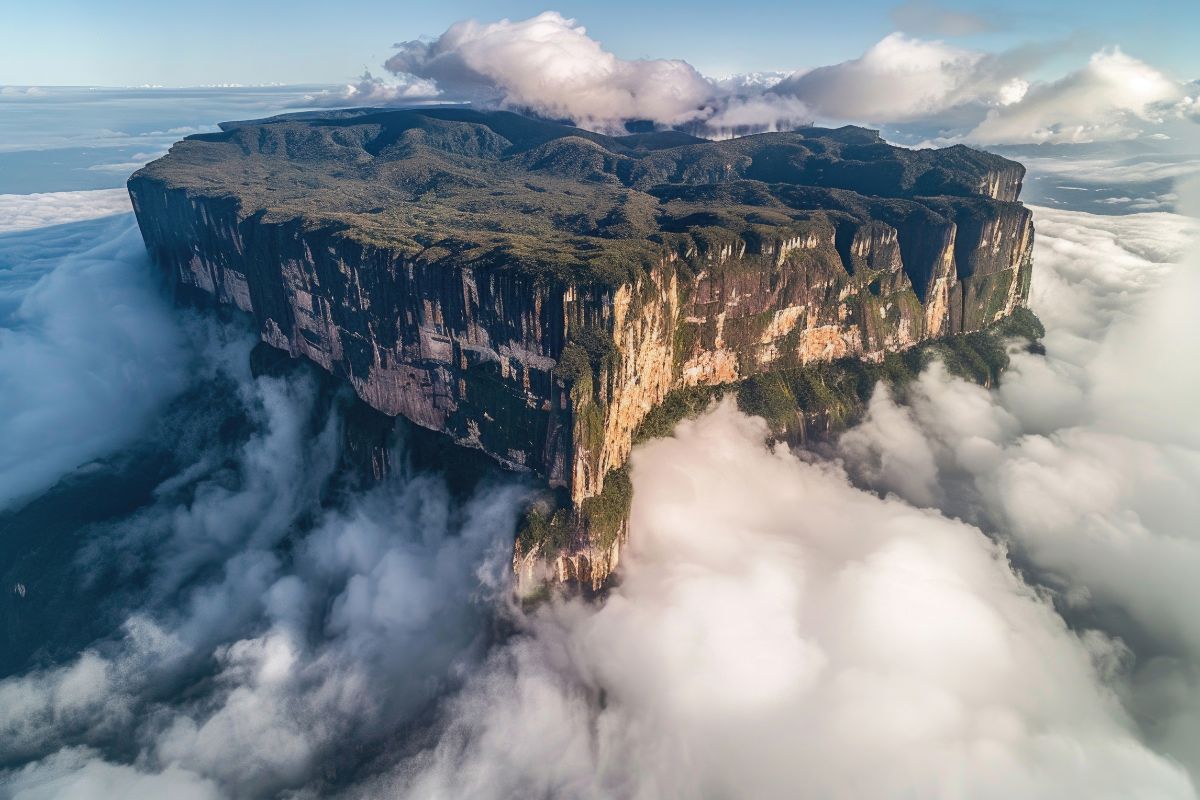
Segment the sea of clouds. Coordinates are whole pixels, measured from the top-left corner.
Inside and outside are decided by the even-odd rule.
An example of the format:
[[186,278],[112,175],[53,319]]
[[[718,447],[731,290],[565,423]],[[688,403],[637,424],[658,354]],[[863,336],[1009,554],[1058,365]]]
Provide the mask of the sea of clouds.
[[1194,614],[1200,570],[1200,533],[1193,522],[1200,511],[1200,425],[1194,415],[1200,395],[1200,328],[1188,307],[1200,294],[1200,256],[1195,219],[1158,214],[1120,217],[1101,227],[1087,214],[1039,209],[1035,214],[1039,239],[1032,304],[1047,325],[1046,358],[1019,353],[997,391],[988,392],[952,379],[937,369],[927,372],[902,406],[881,392],[873,398],[868,420],[841,439],[842,455],[861,483],[977,524],[1005,543],[1030,580],[1052,592],[1055,605],[1071,623],[1101,632],[1116,645],[1118,679],[1112,684],[1150,743],[1200,775],[1200,628]]
[[[337,466],[340,417],[322,406],[310,377],[252,376],[246,363],[252,339],[243,329],[173,312],[148,265],[129,214],[0,235],[6,292],[0,348],[6,385],[32,388],[5,395],[5,440],[21,448],[0,481],[18,525],[20,501],[63,477],[81,481],[110,452],[150,435],[169,441],[178,463],[133,512],[88,523],[70,553],[72,581],[102,574],[113,588],[89,589],[114,622],[83,646],[36,653],[0,683],[0,797],[482,796],[1193,797],[1200,768],[1200,630],[1195,625],[1200,430],[1197,426],[1196,221],[1168,212],[1106,217],[1039,207],[1032,304],[1047,324],[1046,356],[1016,352],[1012,370],[990,391],[952,378],[934,365],[903,398],[877,391],[866,419],[822,454],[767,447],[763,425],[726,404],[635,452],[632,536],[621,585],[601,604],[554,602],[531,611],[512,605],[507,585],[510,540],[526,487],[493,481],[457,500],[438,476],[405,469],[381,486],[319,502]],[[32,574],[23,599],[5,592],[6,614],[24,614],[48,587]],[[233,435],[213,437],[215,411],[246,420]],[[63,221],[77,218],[79,196],[63,196]]]

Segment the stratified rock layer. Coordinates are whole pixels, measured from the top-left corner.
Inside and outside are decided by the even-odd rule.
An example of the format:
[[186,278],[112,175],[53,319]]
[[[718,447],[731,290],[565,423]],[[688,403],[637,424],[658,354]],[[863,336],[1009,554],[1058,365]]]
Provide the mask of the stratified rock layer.
[[[979,329],[1014,311],[1027,297],[1033,231],[1030,214],[1017,200],[1024,169],[1014,162],[963,147],[914,151],[888,146],[874,132],[858,128],[808,129],[711,143],[674,132],[613,138],[503,112],[442,109],[349,113],[333,118],[288,118],[226,124],[222,133],[191,136],[129,179],[130,192],[147,247],[184,292],[201,294],[253,314],[266,342],[346,378],[367,404],[482,449],[510,467],[534,470],[578,505],[600,493],[607,473],[624,465],[640,422],[672,388],[737,381],[758,373],[850,356],[872,360],[930,338]],[[523,553],[523,560],[550,561],[560,576],[601,583],[619,556],[620,539],[596,544],[583,535],[553,553]]]

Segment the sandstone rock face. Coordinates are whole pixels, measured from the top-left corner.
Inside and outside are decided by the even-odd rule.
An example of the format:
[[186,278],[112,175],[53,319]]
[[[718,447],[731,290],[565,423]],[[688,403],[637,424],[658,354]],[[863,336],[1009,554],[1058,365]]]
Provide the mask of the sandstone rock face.
[[[864,129],[810,130],[707,143],[676,133],[612,138],[507,114],[454,110],[362,113],[333,119],[289,119],[229,124],[223,133],[190,137],[129,179],[134,208],[149,251],[184,292],[236,307],[254,316],[264,341],[347,379],[366,403],[485,451],[510,468],[535,471],[579,506],[602,492],[607,474],[626,463],[638,424],[675,387],[729,382],[764,372],[850,356],[874,361],[926,339],[982,328],[1025,303],[1033,232],[1030,213],[1017,202],[1023,167],[964,147],[913,152],[891,147]],[[583,529],[566,542],[517,550],[515,567],[599,586],[617,564],[624,525],[602,542]]]

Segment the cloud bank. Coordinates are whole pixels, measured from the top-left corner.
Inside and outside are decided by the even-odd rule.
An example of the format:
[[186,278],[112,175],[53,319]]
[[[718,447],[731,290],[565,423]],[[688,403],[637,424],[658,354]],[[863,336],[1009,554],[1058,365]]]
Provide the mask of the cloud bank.
[[549,116],[570,118],[587,127],[604,127],[623,119],[654,119],[670,125],[691,121],[701,114],[714,86],[687,63],[679,60],[623,60],[604,50],[600,43],[587,36],[585,28],[555,12],[546,12],[527,20],[486,23],[468,20],[457,23],[432,42],[412,41],[402,43],[384,65],[390,72],[415,75],[453,88],[455,94],[525,108],[533,108]]
[[[71,659],[0,680],[0,767],[0,793],[7,797],[110,796],[113,791],[139,796],[256,797],[340,780],[336,764],[352,775],[358,760],[416,719],[479,658],[487,636],[488,607],[509,568],[511,537],[524,489],[513,483],[484,488],[463,503],[454,502],[440,478],[400,474],[384,485],[331,506],[321,502],[338,465],[340,416],[323,408],[313,382],[304,376],[252,378],[247,365],[251,339],[238,330],[214,329],[204,349],[197,398],[174,412],[161,444],[180,459],[179,471],[153,489],[152,502],[120,520],[97,523],[77,557],[81,581],[94,574],[117,586],[134,585],[122,624]],[[235,443],[213,434],[209,409],[218,411],[216,428],[244,413],[252,433]],[[30,603],[43,587],[30,575]]]
[[920,2],[898,7],[897,22],[908,31],[889,34],[857,58],[827,66],[802,66],[767,80],[705,77],[685,61],[669,59],[623,59],[608,51],[576,21],[550,11],[525,20],[459,21],[435,38],[402,42],[384,67],[395,77],[385,80],[368,75],[341,94],[315,99],[324,104],[409,102],[432,98],[526,111],[606,132],[622,132],[627,120],[648,120],[664,127],[680,127],[717,137],[817,123],[917,126],[929,140],[986,144],[1037,142],[1086,142],[1133,138],[1165,123],[1194,117],[1200,92],[1194,84],[1183,84],[1114,47],[1095,53],[1086,65],[1056,81],[1036,81],[1031,73],[1062,46],[1026,46],[997,54],[972,50],[912,35],[961,35],[986,29],[994,24],[969,14],[956,14]]
[[765,426],[726,405],[635,454],[632,554],[622,585],[600,610],[569,603],[534,616],[525,635],[499,652],[453,705],[439,745],[416,760],[417,770],[394,784],[371,784],[362,796],[396,793],[415,797],[610,796],[903,797],[943,795],[982,798],[1193,796],[1186,773],[1138,743],[1132,724],[1101,680],[1121,650],[1104,636],[1072,634],[1048,604],[1011,572],[1001,549],[968,525],[855,489],[835,464],[804,462],[788,452],[764,448]]
[[785,80],[773,89],[776,94],[796,97],[824,117],[839,120],[857,120],[876,123],[893,123],[934,116],[965,103],[973,103],[991,106],[1019,103],[1030,85],[1019,77],[1020,64],[936,41],[926,41],[893,32],[857,59],[815,69]]
[[[0,510],[57,480],[62,474],[134,437],[163,401],[183,386],[187,361],[181,333],[170,305],[162,296],[131,213],[108,219],[0,235],[0,382],[5,388],[0,394]],[[18,209],[14,224],[53,224],[128,208],[128,196],[122,189],[118,199],[105,192],[76,192],[36,195],[19,202],[0,197],[0,205]]]
[[1065,142],[1088,142],[1134,138],[1145,128],[1160,124],[1170,117],[1183,117],[1192,101],[1185,93],[1185,87],[1149,65],[1114,48],[1093,54],[1086,66],[1056,81],[1035,86],[1020,101],[988,112],[987,117],[965,137],[977,143]]
[[1193,522],[1200,510],[1194,487],[1200,484],[1200,431],[1193,413],[1200,396],[1200,381],[1190,367],[1200,355],[1200,333],[1187,304],[1200,294],[1200,224],[1169,214],[1143,214],[1111,219],[1101,227],[1087,214],[1037,209],[1038,236],[1032,303],[1047,324],[1046,359],[1020,354],[997,392],[986,392],[934,370],[925,375],[902,407],[885,395],[875,396],[867,423],[842,437],[842,452],[852,470],[865,484],[975,522],[1006,540],[1032,577],[1055,591],[1055,602],[1070,620],[1086,621],[1132,647],[1119,690],[1150,742],[1200,775],[1200,631],[1194,614],[1200,545]]
[[131,208],[128,192],[124,188],[118,189],[22,194],[0,194],[0,234],[85,220],[129,212]]

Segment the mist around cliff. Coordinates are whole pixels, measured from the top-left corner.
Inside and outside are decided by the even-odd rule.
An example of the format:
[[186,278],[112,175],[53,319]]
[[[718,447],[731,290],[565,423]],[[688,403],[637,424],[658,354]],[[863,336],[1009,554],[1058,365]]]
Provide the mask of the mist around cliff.
[[915,507],[894,496],[881,498],[854,488],[839,465],[764,448],[765,426],[727,405],[640,451],[634,462],[636,540],[622,586],[600,610],[566,605],[530,619],[526,634],[496,654],[449,708],[439,744],[404,767],[395,780],[370,783],[358,796],[625,796],[880,797],[945,796],[983,798],[1194,796],[1187,773],[1143,744],[1109,683],[1126,655],[1119,644],[1097,633],[1071,631],[1046,598],[1015,575],[1001,547],[970,525]]
[[634,456],[634,534],[624,582],[602,609],[560,608],[543,611],[447,708],[441,741],[391,779],[369,784],[361,796],[389,790],[431,796],[569,793],[585,796],[1108,797],[1193,797],[1200,768],[1200,673],[1194,615],[1200,547],[1195,526],[1200,468],[1197,361],[1200,335],[1188,306],[1200,293],[1200,224],[1165,213],[1100,219],[1087,214],[1039,209],[1032,304],[1047,325],[1046,355],[1015,353],[1013,368],[992,391],[950,377],[935,364],[903,399],[877,393],[868,417],[823,457],[763,448],[764,429],[726,404]]
[[[6,384],[32,388],[4,396],[7,449],[33,466],[0,472],[9,505],[0,515],[5,630],[40,612],[36,639],[11,637],[0,685],[0,795],[18,797],[496,796],[762,796],[1193,797],[1200,768],[1200,642],[1194,625],[1198,456],[1196,346],[1189,305],[1196,292],[1196,223],[1171,213],[1104,217],[1038,208],[1033,305],[1047,325],[1046,357],[1016,353],[1012,370],[993,391],[949,379],[934,366],[906,397],[875,396],[868,419],[821,454],[768,449],[762,425],[725,405],[634,454],[633,534],[622,583],[601,606],[565,601],[523,611],[508,601],[509,545],[525,486],[502,480],[457,500],[436,474],[406,469],[378,489],[335,488],[340,418],[303,373],[277,378],[249,373],[250,332],[175,311],[153,282],[128,215],[0,235],[4,306],[0,352]],[[62,442],[38,461],[37,442]],[[64,197],[64,222],[79,214]]]
[[1200,510],[1200,426],[1194,413],[1200,396],[1200,331],[1189,305],[1200,295],[1200,251],[1196,220],[1158,215],[1119,218],[1112,226],[1095,226],[1085,214],[1035,211],[1040,242],[1032,302],[1047,326],[1046,359],[1019,353],[997,392],[985,392],[932,370],[924,375],[902,407],[884,395],[875,396],[866,422],[841,438],[841,453],[859,482],[922,506],[932,506],[995,533],[1031,582],[1044,587],[1073,628],[1100,631],[1123,650],[1116,690],[1149,743],[1200,775],[1200,630],[1195,617],[1200,540],[1195,521]]
[[[277,377],[251,375],[249,331],[173,310],[166,296],[148,291],[141,337],[165,339],[189,371],[189,381],[159,402],[136,436],[121,438],[123,421],[78,407],[85,400],[27,395],[8,399],[17,418],[46,413],[46,435],[72,413],[90,421],[92,439],[49,464],[64,480],[0,519],[4,537],[4,679],[0,680],[0,764],[0,796],[163,797],[271,796],[282,790],[343,782],[390,736],[412,724],[484,654],[509,568],[511,539],[525,486],[515,481],[486,486],[464,501],[455,500],[437,475],[405,471],[372,491],[335,488],[340,418],[305,374]],[[139,364],[140,345],[100,327],[91,332],[138,381],[97,368],[93,388],[121,395],[133,405],[157,364]],[[105,221],[111,299],[129,300],[151,273],[142,253],[128,270],[123,243],[132,219]],[[74,294],[58,285],[79,275],[72,259],[63,259],[24,293],[22,311],[39,296],[57,297],[68,313]],[[5,335],[2,347],[59,346],[54,324],[28,331],[34,342]],[[105,448],[98,434],[107,424],[126,448]],[[13,379],[36,378],[70,384],[72,376],[9,373]],[[94,236],[83,251],[97,257]],[[160,311],[166,329],[154,327]]]
[[371,492],[337,485],[340,414],[304,371],[283,378],[250,374],[252,336],[247,329],[176,309],[155,281],[131,215],[73,224],[75,197],[62,197],[62,225],[0,236],[6,304],[0,346],[5,392],[4,509],[0,511],[0,619],[8,644],[0,659],[0,770],[0,796],[163,797],[261,796],[314,783],[346,781],[384,740],[415,721],[483,655],[510,568],[511,538],[526,486],[512,479],[457,500],[437,474],[405,470]]

